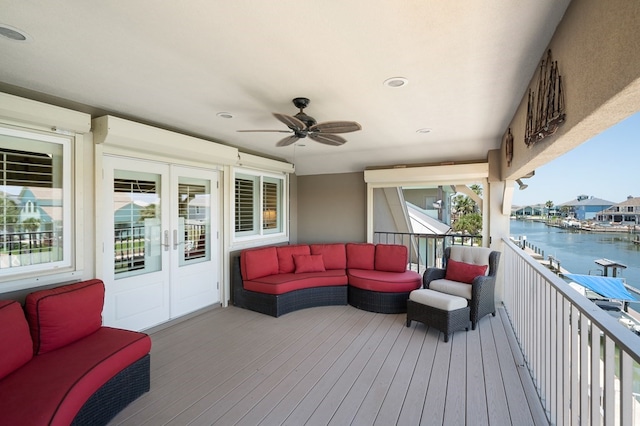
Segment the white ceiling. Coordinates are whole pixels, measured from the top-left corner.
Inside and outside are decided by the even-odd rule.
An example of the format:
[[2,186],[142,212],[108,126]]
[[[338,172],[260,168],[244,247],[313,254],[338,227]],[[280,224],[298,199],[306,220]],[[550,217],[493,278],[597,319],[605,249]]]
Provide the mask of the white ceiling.
[[[232,145],[244,150],[294,162],[299,175],[360,171],[372,166],[486,159],[487,150],[499,148],[501,139],[570,0],[324,0],[294,0],[168,1],[0,0],[0,22],[28,33],[27,42],[14,42],[0,36],[0,90],[81,106],[94,114],[108,113]],[[312,100],[305,112],[319,121],[350,120],[361,123],[363,131],[343,135],[349,142],[340,147],[325,146],[305,138],[293,146],[278,148],[274,144],[286,135],[277,133],[237,133],[241,129],[287,130],[271,113],[296,114],[291,98],[303,96]],[[382,84],[387,78],[400,76],[409,79],[407,86],[393,89]],[[230,112],[233,119],[218,118],[217,112]],[[420,128],[431,128],[430,134],[416,133]]]

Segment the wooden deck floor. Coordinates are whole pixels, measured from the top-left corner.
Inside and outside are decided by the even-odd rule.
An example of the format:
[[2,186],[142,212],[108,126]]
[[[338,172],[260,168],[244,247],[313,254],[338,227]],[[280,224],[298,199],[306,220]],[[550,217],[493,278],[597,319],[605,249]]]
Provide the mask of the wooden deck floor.
[[112,421],[112,425],[236,425],[416,425],[420,424],[449,425],[508,425],[547,424],[527,372],[521,365],[520,355],[512,351],[513,340],[504,312],[483,318],[475,331],[457,332],[445,344],[438,332],[415,322],[407,329],[404,315],[374,314],[346,306],[305,309],[276,318],[233,307],[216,309],[152,334],[151,391],[132,403]]

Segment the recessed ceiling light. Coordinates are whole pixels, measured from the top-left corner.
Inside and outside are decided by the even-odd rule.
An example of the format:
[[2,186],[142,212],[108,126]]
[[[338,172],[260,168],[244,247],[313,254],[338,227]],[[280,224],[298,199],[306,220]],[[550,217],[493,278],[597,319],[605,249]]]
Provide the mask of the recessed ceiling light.
[[383,84],[389,87],[396,88],[406,86],[408,83],[408,79],[407,79],[403,77],[393,77],[384,81]]
[[416,133],[424,134],[432,132],[430,128],[422,128],[417,130],[416,129]]
[[232,114],[228,112],[220,112],[215,115],[221,118],[230,119],[234,117],[233,114]]
[[5,24],[0,24],[0,36],[9,39],[13,41],[18,41],[22,42],[27,41],[31,38],[27,33],[16,28]]

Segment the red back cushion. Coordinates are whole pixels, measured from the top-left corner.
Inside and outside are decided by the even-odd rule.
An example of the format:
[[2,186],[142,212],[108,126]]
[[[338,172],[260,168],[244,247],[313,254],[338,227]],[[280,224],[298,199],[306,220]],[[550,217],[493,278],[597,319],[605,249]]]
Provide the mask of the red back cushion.
[[450,259],[447,260],[445,279],[455,281],[471,284],[476,276],[484,276],[489,265],[478,265],[460,262]]
[[30,327],[35,355],[42,354],[56,349],[78,340],[98,330],[102,324],[102,319],[101,315],[104,302],[104,284],[99,278],[78,283],[35,292],[28,295],[25,302],[26,317]]
[[327,270],[346,269],[347,265],[345,244],[341,243],[336,243],[332,244],[314,244],[310,245],[311,254],[320,254],[323,258],[324,266]]
[[347,263],[347,268],[352,269],[374,270],[375,245],[367,243],[363,243],[359,244],[355,243],[346,243]]
[[381,244],[377,244],[375,250],[375,269],[379,271],[394,272],[403,272],[407,271],[408,253],[407,247],[403,245]]
[[265,276],[278,274],[278,259],[277,252],[275,247],[268,247],[262,248],[241,251],[241,269],[243,280],[251,280]]
[[318,254],[319,255],[294,255],[293,258],[296,266],[295,269],[295,273],[321,272],[325,271],[323,256]]
[[293,273],[296,268],[293,257],[295,255],[310,255],[310,249],[308,245],[288,245],[286,246],[280,246],[276,247],[278,260],[278,272],[282,274],[285,273]]
[[21,306],[18,302],[12,300],[10,301],[0,301],[0,380],[29,361],[33,355],[33,346],[28,324]]

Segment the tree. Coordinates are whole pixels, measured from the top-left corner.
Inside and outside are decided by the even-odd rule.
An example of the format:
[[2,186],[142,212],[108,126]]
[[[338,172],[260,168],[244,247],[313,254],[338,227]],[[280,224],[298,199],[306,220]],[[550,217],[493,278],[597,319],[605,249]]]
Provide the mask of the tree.
[[154,204],[149,204],[142,209],[140,213],[140,217],[138,221],[138,222],[142,222],[146,219],[156,218],[156,207],[158,207]]
[[453,230],[457,232],[466,233],[473,235],[477,235],[481,233],[482,227],[482,216],[478,213],[470,213],[459,217],[453,225]]
[[4,196],[0,196],[0,225],[4,231],[7,231],[7,227],[16,224],[18,220],[19,216],[19,210],[14,201],[10,199],[3,195]]
[[551,209],[554,205],[553,201],[549,200],[545,203],[545,205],[548,210],[547,217],[549,218]]

